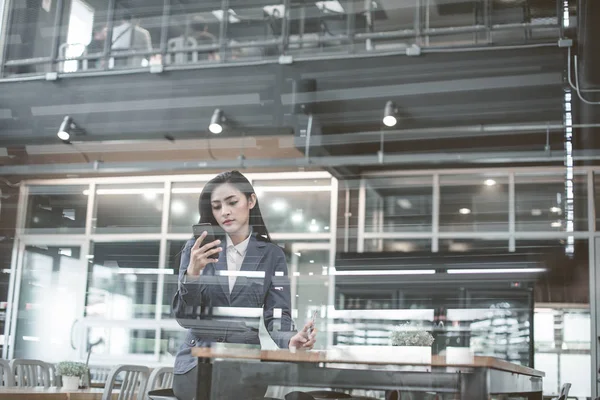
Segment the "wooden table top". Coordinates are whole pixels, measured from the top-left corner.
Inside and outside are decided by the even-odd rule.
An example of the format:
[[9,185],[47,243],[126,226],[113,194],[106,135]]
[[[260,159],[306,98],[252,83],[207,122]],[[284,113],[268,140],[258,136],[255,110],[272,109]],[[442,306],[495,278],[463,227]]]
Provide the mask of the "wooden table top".
[[303,351],[293,352],[285,349],[275,350],[266,350],[239,348],[227,348],[223,347],[211,348],[196,347],[192,349],[192,355],[196,357],[209,358],[242,359],[268,361],[291,362],[324,363],[335,363],[377,365],[420,366],[459,368],[486,368],[539,377],[545,377],[544,372],[512,363],[492,357],[475,356],[470,363],[447,363],[445,356],[433,356],[430,364],[418,364],[392,360],[382,360],[375,357],[366,357],[362,354],[360,359],[352,355],[352,349],[337,350],[331,353],[325,350]]
[[[0,387],[0,399],[12,399],[16,400],[20,399],[35,400],[102,400],[103,389],[96,388],[73,390],[65,390],[61,388],[52,387],[48,388],[38,387]],[[112,397],[116,400],[118,397],[118,393],[114,393]]]

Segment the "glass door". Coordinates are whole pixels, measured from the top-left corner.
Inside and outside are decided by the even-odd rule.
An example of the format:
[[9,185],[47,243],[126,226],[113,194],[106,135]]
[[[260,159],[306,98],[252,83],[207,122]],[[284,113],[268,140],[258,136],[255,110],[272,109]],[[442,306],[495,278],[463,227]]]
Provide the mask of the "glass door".
[[73,360],[78,358],[78,340],[75,327],[78,319],[82,317],[86,290],[87,264],[81,244],[21,244],[12,314],[9,356],[13,358],[24,358],[41,359],[48,362],[55,362],[63,360]]

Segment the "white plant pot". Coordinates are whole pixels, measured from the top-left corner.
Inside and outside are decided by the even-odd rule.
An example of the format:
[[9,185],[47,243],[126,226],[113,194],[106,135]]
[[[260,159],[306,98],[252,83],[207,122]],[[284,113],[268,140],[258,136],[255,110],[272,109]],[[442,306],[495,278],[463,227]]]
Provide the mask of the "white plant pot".
[[77,390],[79,387],[80,377],[76,376],[62,376],[62,388],[65,390]]
[[419,365],[430,365],[432,360],[432,348],[429,346],[364,346],[337,346],[328,351],[328,358],[352,361],[360,361],[368,363],[388,363],[393,364],[397,363]]

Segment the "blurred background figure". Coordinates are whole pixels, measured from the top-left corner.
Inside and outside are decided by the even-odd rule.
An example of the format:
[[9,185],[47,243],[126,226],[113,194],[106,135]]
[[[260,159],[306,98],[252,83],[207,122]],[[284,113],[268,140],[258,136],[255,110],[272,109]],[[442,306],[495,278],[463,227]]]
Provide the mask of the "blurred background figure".
[[[124,12],[120,20],[113,29],[111,49],[113,54],[117,54],[121,51],[138,51],[140,52],[152,50],[152,43],[150,33],[145,29],[139,26],[137,21],[134,20],[131,14]],[[110,67],[140,67],[147,66],[149,57],[142,55],[138,56],[117,57],[113,57]]]

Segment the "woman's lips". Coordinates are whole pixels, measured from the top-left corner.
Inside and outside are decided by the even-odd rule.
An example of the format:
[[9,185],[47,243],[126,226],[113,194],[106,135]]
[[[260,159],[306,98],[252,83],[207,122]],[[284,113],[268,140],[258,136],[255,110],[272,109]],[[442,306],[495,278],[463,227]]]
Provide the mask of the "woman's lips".
[[226,220],[222,223],[225,225],[229,225],[234,221],[232,220]]

